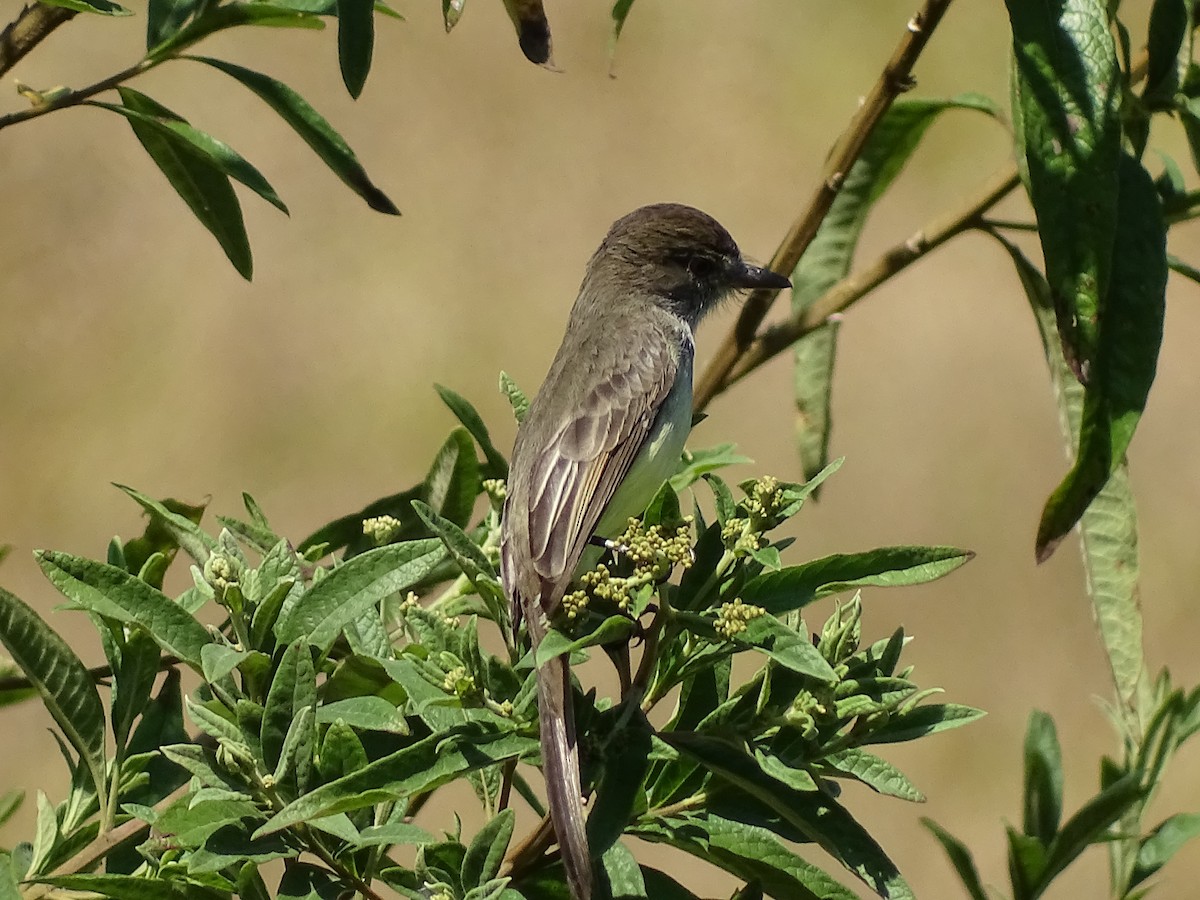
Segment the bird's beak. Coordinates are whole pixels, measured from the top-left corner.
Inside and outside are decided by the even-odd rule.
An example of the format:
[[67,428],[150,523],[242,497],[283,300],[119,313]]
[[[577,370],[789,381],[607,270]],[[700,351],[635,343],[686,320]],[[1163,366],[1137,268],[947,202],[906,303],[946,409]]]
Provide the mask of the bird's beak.
[[739,259],[731,266],[729,274],[729,281],[732,286],[738,288],[782,289],[791,287],[791,283],[788,278],[765,268],[751,265]]

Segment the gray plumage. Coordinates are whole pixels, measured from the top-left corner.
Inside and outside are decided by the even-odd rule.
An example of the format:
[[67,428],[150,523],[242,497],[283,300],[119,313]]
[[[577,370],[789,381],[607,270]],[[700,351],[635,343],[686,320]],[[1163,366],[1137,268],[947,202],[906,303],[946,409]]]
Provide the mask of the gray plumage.
[[[745,264],[734,240],[718,222],[698,210],[675,203],[640,208],[615,222],[588,265],[561,346],[518,432],[512,456],[502,527],[501,566],[504,587],[513,607],[514,624],[525,620],[535,649],[567,590],[588,541],[600,523],[622,526],[627,515],[639,515],[677,463],[690,424],[693,329],[703,314],[731,290],[741,287],[784,287],[789,283],[782,276]],[[543,762],[549,806],[574,900],[590,900],[593,871],[586,841],[567,661],[559,656],[539,669],[539,713]]]

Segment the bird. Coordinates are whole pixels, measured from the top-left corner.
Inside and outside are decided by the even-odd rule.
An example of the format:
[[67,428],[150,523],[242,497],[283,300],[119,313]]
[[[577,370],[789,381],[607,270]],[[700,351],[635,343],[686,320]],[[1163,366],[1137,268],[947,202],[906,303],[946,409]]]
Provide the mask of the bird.
[[[727,230],[708,214],[684,204],[660,203],[638,208],[615,221],[588,263],[559,348],[543,382],[519,426],[513,448],[501,525],[501,581],[511,606],[514,634],[523,620],[535,652],[556,615],[590,541],[622,533],[630,516],[638,516],[677,467],[692,422],[692,378],[695,328],[704,315],[736,289],[782,289],[791,285],[787,277],[748,263]],[[542,663],[537,672],[540,740],[548,806],[573,900],[590,900],[593,888],[592,862],[587,843],[567,657],[560,656]]]

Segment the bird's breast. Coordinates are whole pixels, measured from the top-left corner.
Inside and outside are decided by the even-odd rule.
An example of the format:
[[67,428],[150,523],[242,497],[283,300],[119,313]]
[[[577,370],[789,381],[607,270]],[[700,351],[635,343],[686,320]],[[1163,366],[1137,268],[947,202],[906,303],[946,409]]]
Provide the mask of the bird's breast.
[[692,382],[692,344],[688,340],[681,349],[681,357],[674,383],[659,409],[645,443],[603,514],[594,534],[610,539],[624,531],[629,518],[640,515],[662,486],[675,472],[691,428],[693,387]]

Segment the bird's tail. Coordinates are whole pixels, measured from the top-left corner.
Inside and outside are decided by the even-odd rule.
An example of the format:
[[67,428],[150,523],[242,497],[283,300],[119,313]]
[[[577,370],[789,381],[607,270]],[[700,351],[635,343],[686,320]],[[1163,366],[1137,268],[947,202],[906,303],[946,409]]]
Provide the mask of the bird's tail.
[[[594,875],[586,835],[586,825],[581,793],[579,762],[575,732],[569,669],[566,656],[558,656],[538,668],[538,699],[540,742],[550,815],[556,834],[569,886],[573,900],[591,900]],[[527,621],[535,652],[546,632],[538,610],[528,611]]]

